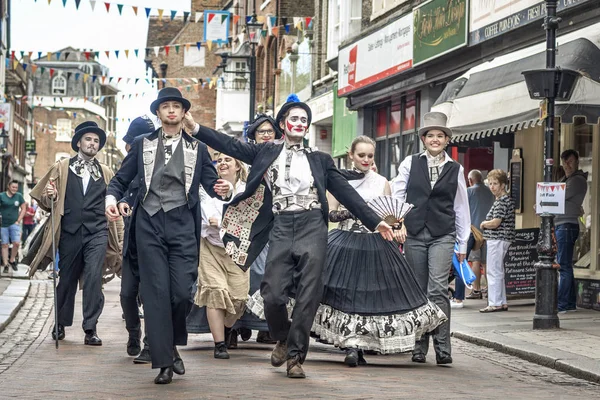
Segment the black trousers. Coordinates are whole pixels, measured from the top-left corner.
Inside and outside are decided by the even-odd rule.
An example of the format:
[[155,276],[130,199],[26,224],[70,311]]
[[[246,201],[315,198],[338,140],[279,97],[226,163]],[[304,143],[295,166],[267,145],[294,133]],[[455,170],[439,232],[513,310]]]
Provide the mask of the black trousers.
[[[121,283],[120,301],[125,321],[126,328],[130,337],[139,339],[141,335],[141,321],[139,315],[138,299],[140,282],[137,249],[135,239],[133,226],[129,226],[130,236],[128,243],[127,252],[123,257]],[[126,222],[131,223],[131,221]]]
[[186,317],[191,308],[193,286],[197,279],[198,271],[198,258],[199,248],[195,233],[195,224],[193,216],[187,204],[165,213],[162,209],[151,217],[141,206],[136,212],[135,233],[138,251],[141,296],[144,302],[145,322],[151,353],[153,369],[173,366],[173,345],[187,345]]
[[108,241],[108,231],[104,230],[91,234],[82,226],[75,234],[68,233],[63,230],[60,237],[59,248],[59,282],[57,286],[57,298],[58,324],[65,326],[72,326],[73,322],[75,297],[77,292],[79,278],[83,283],[83,330],[96,330],[96,326],[104,305],[104,296],[102,290],[102,283],[103,267]]
[[[269,329],[273,338],[280,341],[287,340],[288,358],[300,356],[301,362],[305,361],[309,346],[310,330],[321,299],[323,290],[322,273],[326,261],[327,243],[327,228],[320,209],[293,213],[283,213],[275,216],[274,225],[269,237],[269,251],[267,257],[265,272],[261,286],[261,294],[264,300],[265,314]],[[296,301],[292,317],[290,322],[286,306],[289,298],[293,293]]]

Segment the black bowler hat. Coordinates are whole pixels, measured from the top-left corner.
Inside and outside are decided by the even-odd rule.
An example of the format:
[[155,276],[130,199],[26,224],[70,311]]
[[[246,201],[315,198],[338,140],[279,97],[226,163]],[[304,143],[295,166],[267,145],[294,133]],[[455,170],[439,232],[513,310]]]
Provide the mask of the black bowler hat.
[[169,101],[173,101],[180,102],[183,106],[186,112],[191,108],[191,103],[187,99],[183,98],[181,92],[177,88],[171,87],[166,87],[159,91],[157,99],[152,103],[150,107],[152,114],[156,115],[156,111],[161,103]]
[[301,108],[305,110],[307,114],[308,126],[310,126],[312,117],[311,109],[307,104],[300,101],[296,94],[291,94],[286,98],[286,103],[282,105],[282,106],[277,114],[276,121],[278,128],[282,121],[283,117],[289,109],[294,108]]
[[79,151],[77,144],[85,133],[93,133],[98,135],[100,144],[99,146],[99,150],[103,148],[106,142],[106,134],[104,130],[98,126],[95,122],[91,121],[87,121],[80,124],[75,128],[75,132],[71,142],[71,146],[74,151],[77,152]]
[[155,123],[149,116],[144,115],[134,119],[131,123],[123,140],[127,144],[132,144],[135,138],[139,137],[138,136],[154,132],[160,125]]
[[275,134],[275,139],[281,139],[283,135],[280,128],[272,117],[266,114],[259,114],[255,119],[247,128],[247,132],[246,137],[250,140],[256,141],[256,130],[265,122],[269,122],[272,126],[274,130]]

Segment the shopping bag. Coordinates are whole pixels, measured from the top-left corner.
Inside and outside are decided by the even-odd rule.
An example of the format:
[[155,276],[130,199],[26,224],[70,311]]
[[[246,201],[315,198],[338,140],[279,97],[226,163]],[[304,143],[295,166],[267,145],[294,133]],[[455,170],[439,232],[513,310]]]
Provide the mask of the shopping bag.
[[468,263],[466,259],[461,263],[459,263],[457,255],[459,251],[458,243],[456,243],[454,248],[453,261],[453,266],[457,276],[462,279],[464,283],[467,288],[472,289],[471,285],[475,280],[476,278]]

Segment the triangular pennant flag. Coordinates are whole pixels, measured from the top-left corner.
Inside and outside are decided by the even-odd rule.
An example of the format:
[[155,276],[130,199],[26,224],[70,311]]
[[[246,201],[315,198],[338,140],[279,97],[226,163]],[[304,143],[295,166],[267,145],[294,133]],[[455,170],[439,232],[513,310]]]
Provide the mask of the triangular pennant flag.
[[136,57],[140,56],[139,55],[139,49],[134,49],[135,58]]
[[126,57],[127,59],[129,55],[129,50],[127,49],[125,50],[124,50]]
[[22,66],[23,70],[27,70],[28,64],[26,63],[22,63]]
[[72,75],[72,72],[67,72],[67,80],[71,80],[70,79]]
[[201,17],[202,17],[202,13],[200,12],[196,12],[195,15],[195,23],[198,23]]
[[33,52],[31,51],[28,52],[28,57],[30,61],[32,60],[32,56]]
[[282,25],[287,25],[288,18],[286,17],[281,17],[280,20]]
[[277,18],[276,16],[270,16],[269,18],[271,27],[275,27],[276,26]]
[[15,59],[15,52],[13,49],[11,52],[11,58],[10,56],[11,59]]
[[267,35],[268,31],[266,30],[261,30],[261,34],[264,39]]
[[122,79],[121,77],[118,77],[117,82],[118,85]]
[[90,4],[93,12],[95,10],[96,0],[90,0]]
[[233,15],[233,23],[235,26],[238,22],[240,17],[239,15]]
[[56,55],[56,59],[59,60],[60,58],[61,52],[57,52],[55,53]]
[[190,47],[190,43],[187,43],[183,46],[185,46],[185,52],[189,52]]
[[66,7],[66,4],[67,0],[62,0],[63,6],[64,7]]
[[227,20],[228,16],[228,14],[221,14],[221,24],[222,24]]
[[199,51],[201,47],[201,43],[199,40],[197,43],[196,41],[196,46]]
[[172,21],[175,17],[177,13],[177,11],[175,10],[171,10],[170,14],[171,20]]
[[119,52],[119,50],[116,50],[114,51],[117,59],[118,59],[119,55],[120,50]]
[[158,10],[159,21],[162,21],[162,19],[164,11],[163,9],[158,9],[157,12]]
[[274,36],[278,36],[279,27],[273,27],[271,31],[272,35]]
[[78,79],[79,81],[80,73],[75,73],[75,80],[77,83]]
[[302,18],[300,17],[293,17],[293,19],[294,27],[299,30],[302,30]]
[[150,15],[151,8],[145,8],[146,17],[149,18],[149,13]]
[[47,52],[47,56],[46,56],[48,61],[52,60],[51,59],[52,54],[51,52]]
[[42,56],[42,52],[40,50],[38,53],[38,58],[39,60]]
[[156,56],[158,56],[159,55],[160,47],[161,46],[154,46],[154,51]]
[[246,24],[251,23],[252,21],[252,16],[246,16]]
[[101,78],[103,85],[105,82],[106,76],[102,76]]
[[95,82],[97,78],[97,76],[96,75],[92,75],[92,82]]
[[105,53],[106,57],[109,58],[110,52],[111,51],[106,50]]
[[75,0],[76,8],[78,10],[81,0]]
[[209,13],[208,16],[208,23],[211,23],[213,18],[214,18],[216,14],[212,13]]
[[83,78],[84,83],[86,83],[89,78],[89,75],[84,73]]
[[175,45],[175,50],[177,55],[179,52],[180,45]]
[[184,25],[187,21],[189,17],[190,13],[191,12],[185,11],[184,11],[183,15],[184,23]]
[[87,51],[83,54],[85,54],[86,60],[90,61],[89,60],[91,54],[90,53],[90,52]]
[[123,4],[117,4],[118,12],[119,10],[119,15],[122,15]]
[[14,60],[13,63],[13,70],[16,70],[18,65],[19,65],[19,62],[16,60]]
[[48,5],[52,4],[51,3],[51,0],[48,0]]
[[38,65],[32,64],[31,69],[33,74],[35,74],[36,71],[38,67],[36,66]]
[[138,6],[132,6],[133,11],[136,16],[137,16],[138,10]]
[[52,78],[55,72],[56,71],[52,68],[50,68],[49,73],[50,73],[50,77]]
[[139,78],[135,78],[134,84],[137,84],[139,80]]
[[70,52],[65,52],[65,56],[64,60],[66,61],[68,58],[70,54]]
[[259,24],[260,23],[264,24],[265,22],[265,16],[259,15],[261,16],[257,16],[256,20]]
[[21,57],[19,58],[23,59],[25,54],[25,52],[24,51],[20,51],[20,53]]
[[165,46],[165,53],[167,57],[169,54],[170,46]]
[[311,17],[306,17],[305,20],[305,26],[306,28],[310,28],[312,23],[313,18]]
[[[109,77],[109,84],[111,84],[113,79],[115,79],[113,77]],[[103,84],[104,82],[105,77],[103,75]]]
[[209,40],[206,41],[207,45],[207,46],[210,52],[212,49],[212,47],[213,41]]
[[108,3],[105,2],[106,11],[109,12],[110,8],[110,5],[112,4]]
[[283,27],[285,28],[285,31],[288,35],[290,32],[290,26],[291,25],[287,24]]
[[99,53],[100,55],[99,51],[95,51],[97,52],[94,52],[94,56],[97,60],[99,57]]

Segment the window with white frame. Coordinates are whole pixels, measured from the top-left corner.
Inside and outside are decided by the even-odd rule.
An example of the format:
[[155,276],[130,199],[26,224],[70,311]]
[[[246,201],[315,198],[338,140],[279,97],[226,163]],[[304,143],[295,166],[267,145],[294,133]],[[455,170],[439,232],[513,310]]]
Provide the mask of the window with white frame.
[[64,119],[57,119],[56,126],[56,142],[71,142],[72,124],[72,119]]
[[336,57],[340,43],[360,33],[361,28],[362,8],[362,0],[329,0],[328,17],[328,37],[327,58],[331,59]]
[[371,19],[376,18],[384,14],[398,6],[409,1],[407,0],[372,0],[372,10]]
[[59,161],[66,158],[70,158],[70,154],[69,153],[59,152],[55,154],[55,161]]
[[61,74],[60,74],[53,78],[52,83],[52,95],[66,95],[67,93],[67,81],[65,77]]

